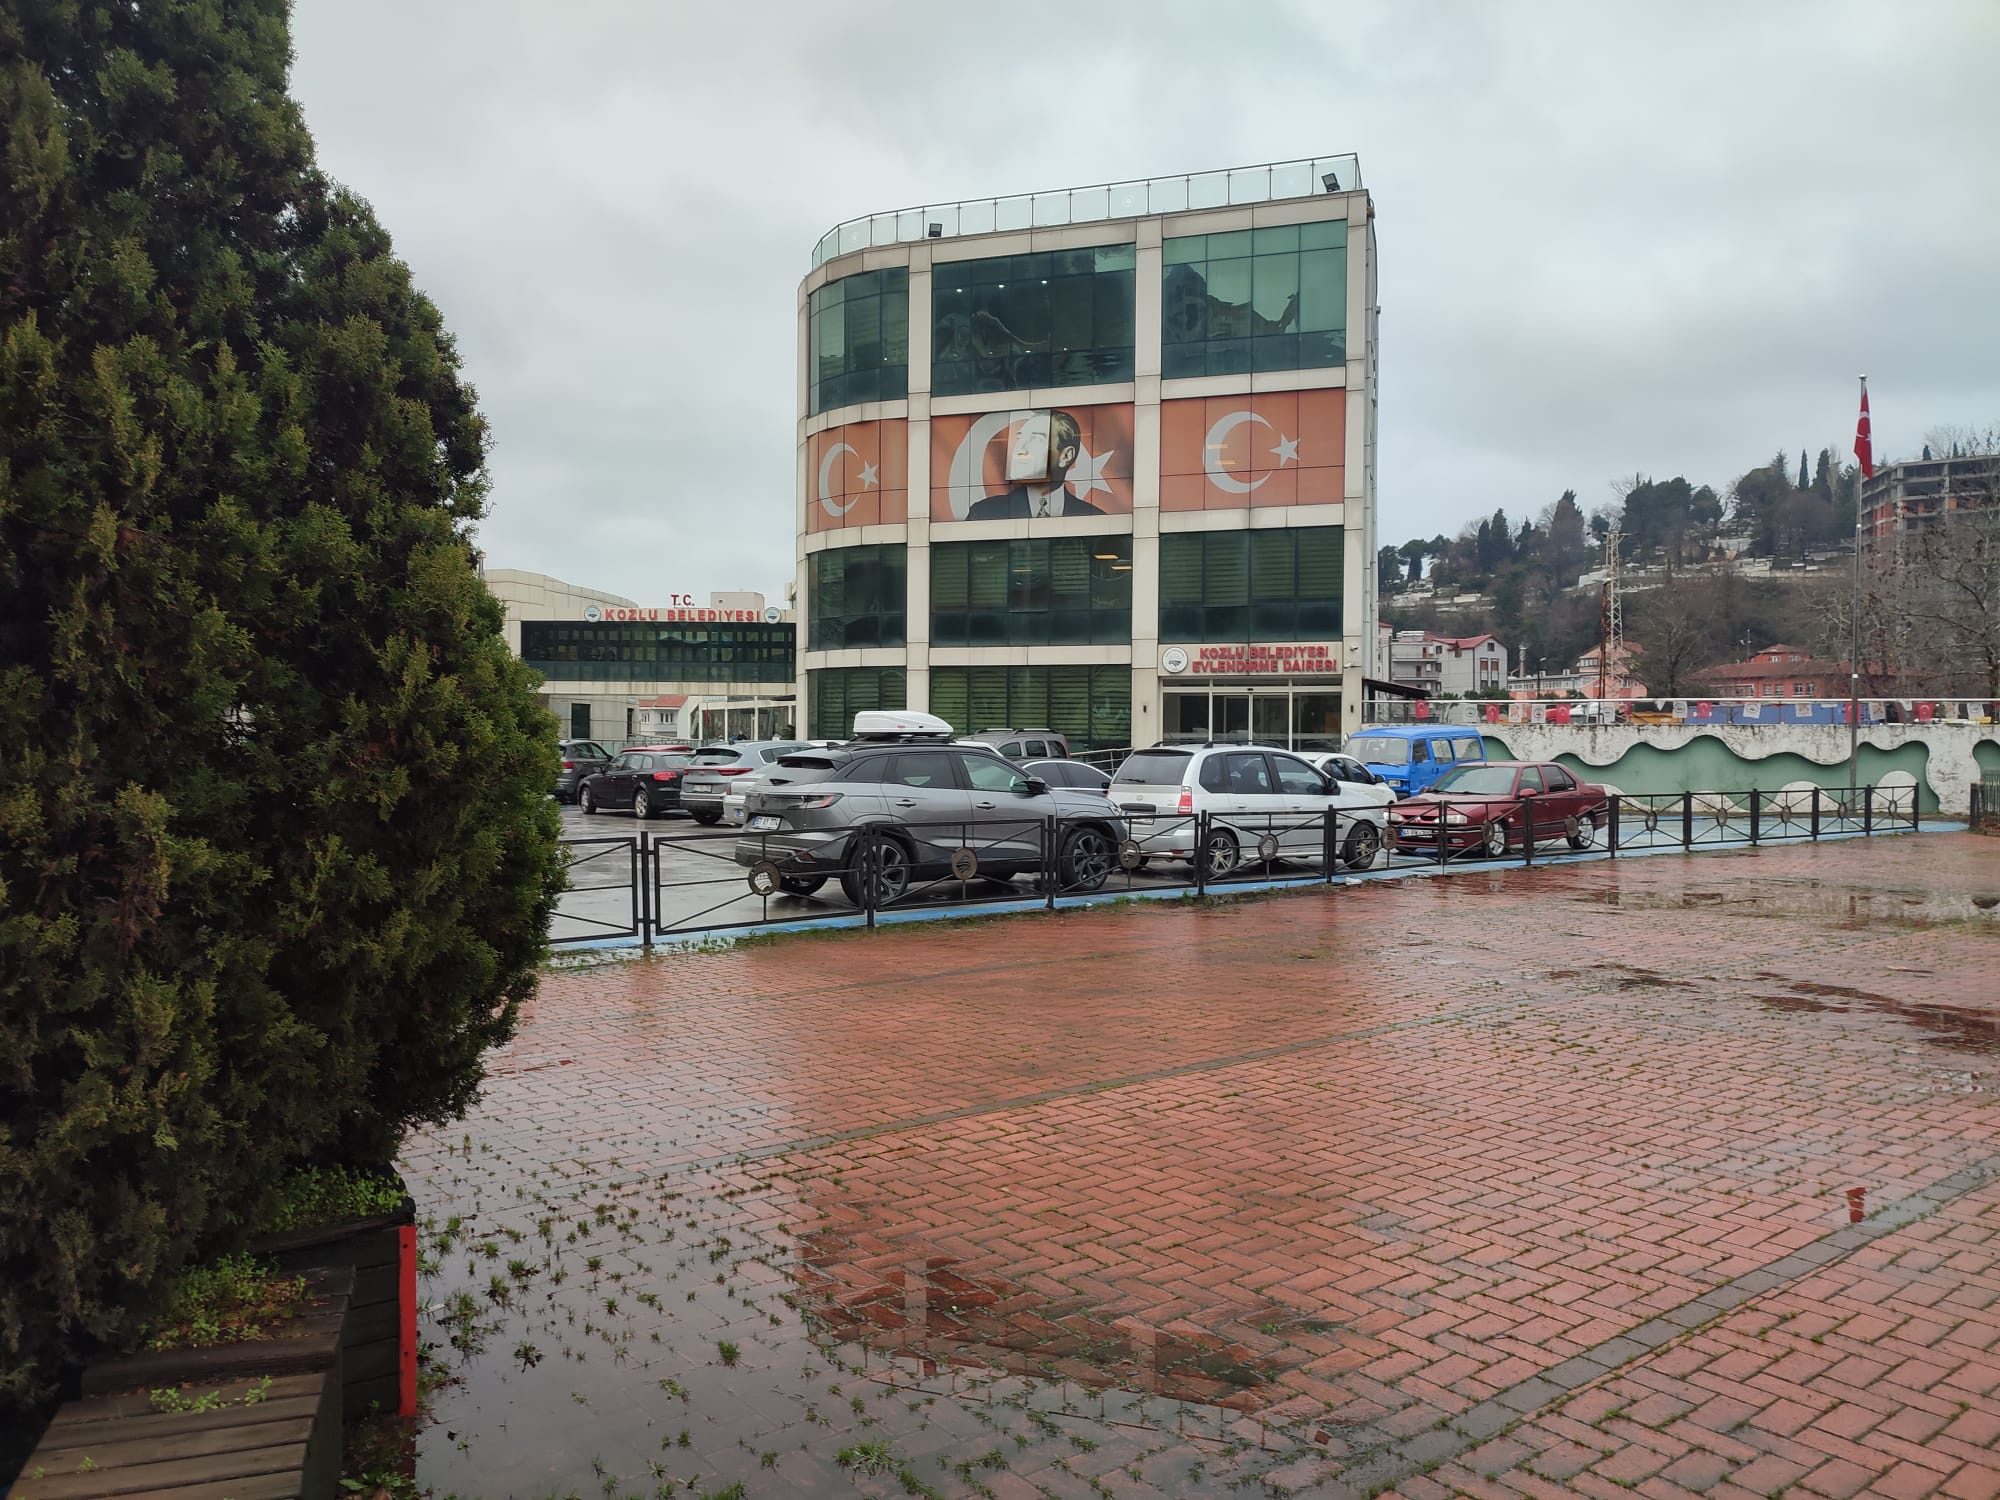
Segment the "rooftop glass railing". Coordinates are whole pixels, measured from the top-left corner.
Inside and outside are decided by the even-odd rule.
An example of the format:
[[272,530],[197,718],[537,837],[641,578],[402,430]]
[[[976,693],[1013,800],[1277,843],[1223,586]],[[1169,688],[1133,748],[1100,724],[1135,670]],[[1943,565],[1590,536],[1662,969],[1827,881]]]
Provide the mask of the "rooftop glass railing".
[[815,246],[811,263],[815,268],[834,258],[870,248],[931,239],[1087,223],[1264,203],[1362,188],[1357,155],[1341,155],[1049,191],[906,208],[857,218],[833,227]]

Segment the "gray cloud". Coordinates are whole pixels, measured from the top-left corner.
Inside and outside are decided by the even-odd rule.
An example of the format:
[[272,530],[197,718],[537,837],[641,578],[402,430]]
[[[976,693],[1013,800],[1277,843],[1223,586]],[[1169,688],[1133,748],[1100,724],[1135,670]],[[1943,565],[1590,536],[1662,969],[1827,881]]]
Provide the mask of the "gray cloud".
[[898,206],[1354,150],[1378,205],[1383,316],[1380,507],[1384,540],[1445,530],[1500,505],[1519,517],[1573,487],[1590,507],[1636,469],[1722,485],[1775,450],[1848,444],[1857,370],[1870,372],[1878,452],[1912,454],[1926,428],[2000,418],[2000,303],[1991,290],[2000,250],[2000,9],[1985,0],[1667,5],[1296,3],[749,6],[296,0],[294,81],[328,169],[372,201],[451,327],[494,430],[495,509],[482,534],[491,559],[642,597],[733,586],[780,592],[792,566],[796,288],[816,238],[839,219]]

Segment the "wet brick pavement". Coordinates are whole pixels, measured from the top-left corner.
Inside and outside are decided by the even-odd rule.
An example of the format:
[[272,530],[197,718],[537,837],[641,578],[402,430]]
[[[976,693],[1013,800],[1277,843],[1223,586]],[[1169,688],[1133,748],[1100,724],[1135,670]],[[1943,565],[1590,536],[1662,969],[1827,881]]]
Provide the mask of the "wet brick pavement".
[[549,977],[470,1120],[415,1144],[406,1163],[434,1259],[432,1337],[458,1372],[421,1439],[421,1479],[456,1494],[778,1494],[1191,1495],[1225,1491],[1509,1495],[1996,1495],[2000,1478],[2000,842],[1948,834],[1384,882],[1213,905],[1150,905],[839,934],[561,969]]

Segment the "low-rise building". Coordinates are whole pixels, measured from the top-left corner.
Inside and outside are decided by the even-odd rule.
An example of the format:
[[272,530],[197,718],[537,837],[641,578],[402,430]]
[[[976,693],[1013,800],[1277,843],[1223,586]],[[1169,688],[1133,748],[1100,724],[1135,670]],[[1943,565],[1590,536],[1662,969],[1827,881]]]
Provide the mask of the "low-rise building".
[[1793,698],[1830,699],[1846,697],[1850,691],[1848,664],[1821,659],[1802,649],[1781,643],[1764,648],[1745,661],[1717,665],[1694,675],[1717,696],[1736,698]]
[[1455,638],[1425,631],[1406,630],[1393,632],[1389,639],[1388,680],[1400,686],[1422,690],[1431,696],[1456,696],[1505,690],[1507,685],[1508,659],[1506,648],[1491,634]]
[[783,738],[796,732],[797,627],[794,612],[754,592],[717,592],[703,601],[688,593],[667,593],[663,604],[649,604],[524,570],[482,568],[484,581],[505,607],[505,637],[510,648],[544,677],[540,695],[567,737],[617,743],[664,739]]

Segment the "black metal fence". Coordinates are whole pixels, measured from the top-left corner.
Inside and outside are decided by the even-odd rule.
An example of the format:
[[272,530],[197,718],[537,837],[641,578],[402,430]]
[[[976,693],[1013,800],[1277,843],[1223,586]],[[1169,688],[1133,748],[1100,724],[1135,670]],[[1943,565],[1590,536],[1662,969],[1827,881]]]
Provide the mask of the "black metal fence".
[[559,907],[551,935],[557,945],[635,939],[646,946],[701,934],[845,919],[868,927],[895,913],[1053,908],[1065,897],[1209,895],[1245,886],[1330,884],[1365,870],[1472,864],[1531,864],[1587,854],[1745,845],[1916,830],[1919,816],[1915,786],[1868,788],[1619,795],[1578,817],[1527,800],[1494,817],[1494,799],[1436,797],[1387,809],[1258,814],[1129,814],[1111,827],[1040,817],[883,825],[859,831],[835,848],[837,863],[801,862],[793,836],[736,829],[680,827],[570,840],[572,884]]

